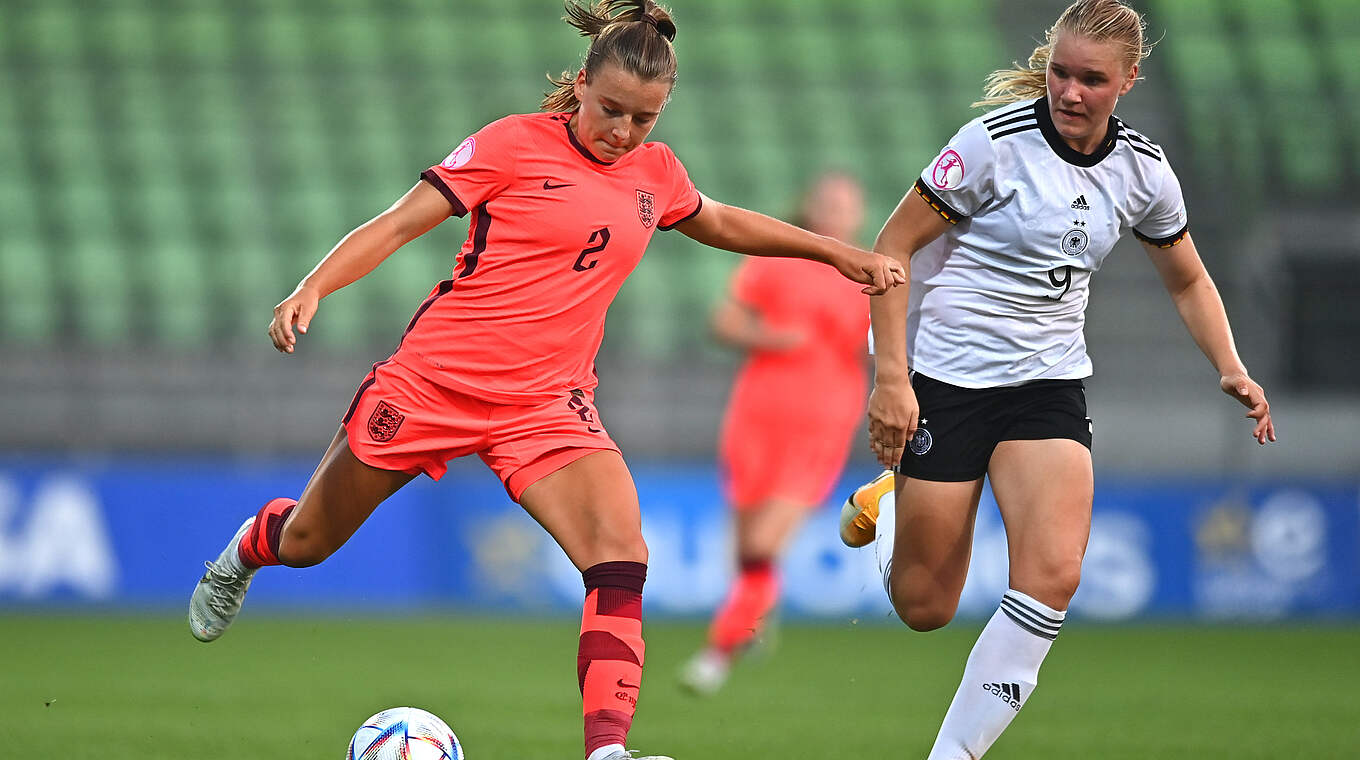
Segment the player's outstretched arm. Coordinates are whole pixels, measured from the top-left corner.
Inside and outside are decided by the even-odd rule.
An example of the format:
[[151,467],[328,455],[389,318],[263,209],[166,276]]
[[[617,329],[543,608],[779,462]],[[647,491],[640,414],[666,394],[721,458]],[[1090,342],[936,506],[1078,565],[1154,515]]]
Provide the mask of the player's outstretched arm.
[[1237,352],[1224,306],[1218,291],[1200,258],[1192,238],[1187,234],[1180,243],[1165,249],[1144,243],[1144,247],[1153,262],[1183,321],[1195,342],[1220,374],[1220,386],[1223,391],[1248,408],[1247,417],[1255,420],[1252,436],[1262,445],[1277,440],[1269,403],[1261,386],[1252,380]]
[[867,294],[877,295],[906,282],[905,272],[899,263],[879,254],[868,252],[753,211],[716,202],[705,196],[699,213],[675,227],[686,236],[712,247],[754,256],[772,256],[809,259],[832,265],[848,279],[867,286],[862,290]]
[[451,215],[453,209],[441,193],[422,180],[384,212],[347,234],[297,286],[290,296],[275,307],[268,333],[276,348],[283,353],[292,353],[295,349],[298,333],[305,334],[322,298],[368,274],[401,246],[432,228]]

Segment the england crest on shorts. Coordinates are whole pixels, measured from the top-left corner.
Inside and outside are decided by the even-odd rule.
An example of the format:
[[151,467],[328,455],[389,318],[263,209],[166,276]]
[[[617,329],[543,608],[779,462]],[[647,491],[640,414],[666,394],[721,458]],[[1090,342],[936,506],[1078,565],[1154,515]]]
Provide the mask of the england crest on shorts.
[[650,229],[654,223],[654,194],[640,189],[636,189],[637,207],[639,218],[644,227]]
[[373,440],[379,442],[387,442],[393,439],[404,420],[404,415],[384,401],[380,401],[368,421],[368,432]]

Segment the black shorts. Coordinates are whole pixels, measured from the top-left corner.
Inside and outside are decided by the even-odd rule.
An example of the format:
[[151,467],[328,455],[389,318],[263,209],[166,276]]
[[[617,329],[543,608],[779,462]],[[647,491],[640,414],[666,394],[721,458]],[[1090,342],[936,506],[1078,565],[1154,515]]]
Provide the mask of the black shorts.
[[906,476],[929,481],[958,482],[975,480],[985,476],[993,450],[1002,440],[1072,439],[1091,449],[1093,426],[1087,414],[1082,380],[1040,380],[1013,387],[970,389],[948,384],[913,372],[912,384],[920,406],[919,426],[895,471]]

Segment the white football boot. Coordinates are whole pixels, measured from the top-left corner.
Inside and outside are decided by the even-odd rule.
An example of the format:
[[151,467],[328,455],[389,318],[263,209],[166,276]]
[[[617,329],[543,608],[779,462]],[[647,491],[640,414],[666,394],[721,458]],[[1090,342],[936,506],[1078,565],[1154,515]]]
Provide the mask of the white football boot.
[[636,754],[637,750],[618,750],[606,756],[601,760],[675,760],[668,756],[640,756]]
[[259,568],[246,568],[239,559],[238,550],[239,543],[256,518],[252,516],[244,522],[215,562],[205,562],[205,572],[191,596],[188,619],[192,635],[200,641],[209,642],[218,639],[239,613],[251,580]]
[[697,696],[711,696],[720,690],[727,680],[731,667],[732,657],[710,647],[706,647],[695,654],[683,667],[679,675],[679,683],[684,689]]

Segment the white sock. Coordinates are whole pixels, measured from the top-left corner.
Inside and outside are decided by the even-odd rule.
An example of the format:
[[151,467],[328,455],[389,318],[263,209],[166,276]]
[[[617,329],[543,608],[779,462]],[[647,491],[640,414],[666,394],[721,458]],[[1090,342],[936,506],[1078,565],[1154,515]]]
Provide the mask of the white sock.
[[623,745],[619,744],[610,744],[598,748],[588,756],[587,760],[603,760],[612,754],[617,753],[624,753],[625,749]]
[[1036,685],[1039,669],[1065,618],[1065,611],[1054,610],[1022,593],[1011,589],[1006,592],[999,607],[981,633],[967,661],[961,684],[947,712],[928,760],[977,760],[995,741],[1027,701]]
[[876,524],[875,550],[878,567],[880,571],[885,592],[891,597],[889,582],[895,536],[895,492],[890,490],[879,499],[879,514]]

